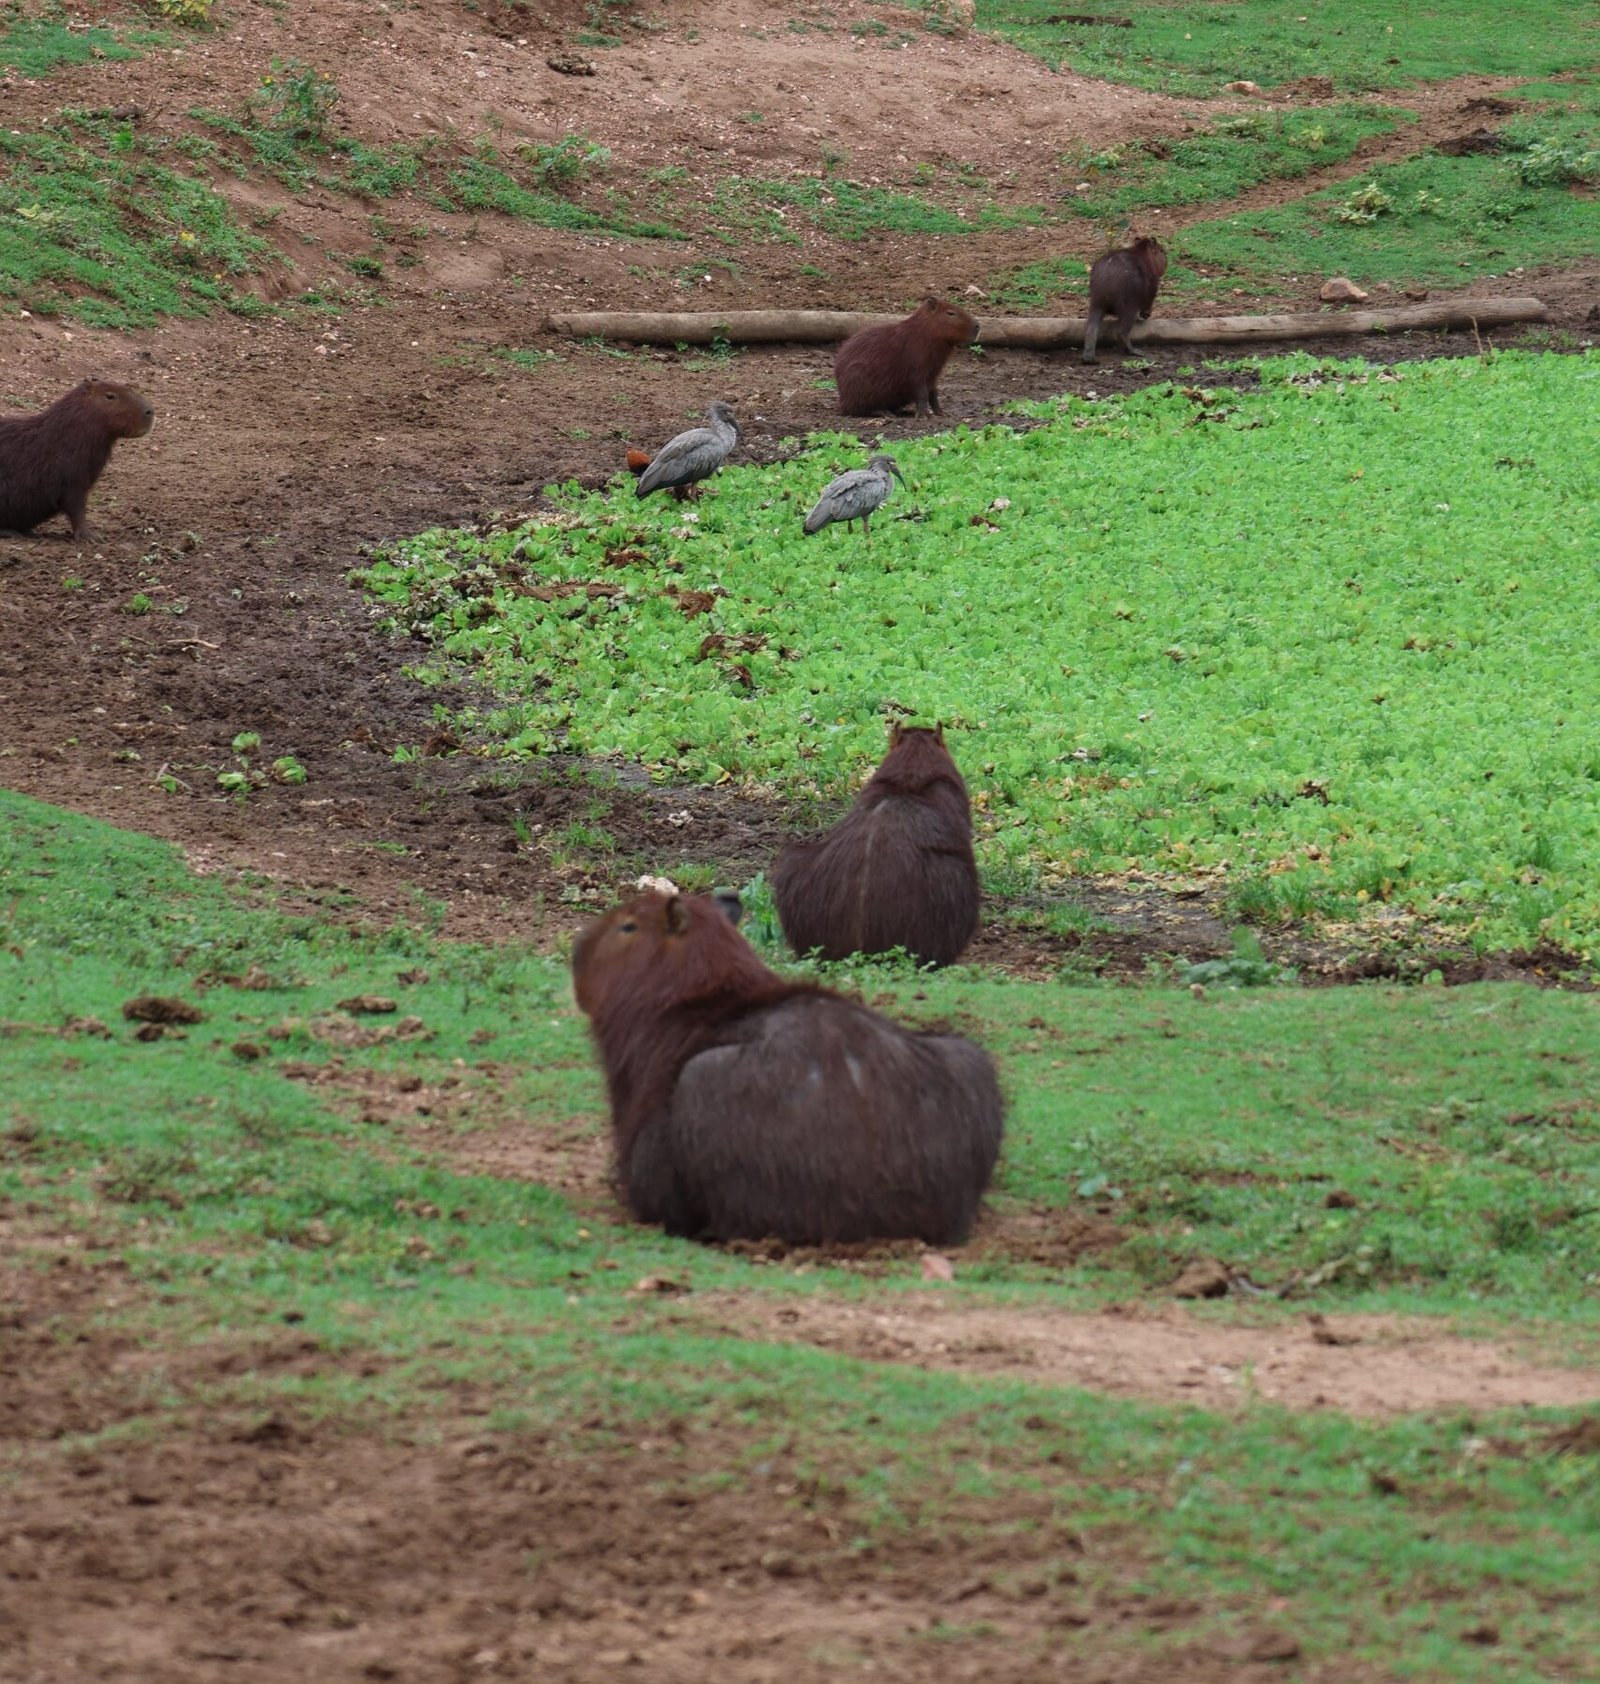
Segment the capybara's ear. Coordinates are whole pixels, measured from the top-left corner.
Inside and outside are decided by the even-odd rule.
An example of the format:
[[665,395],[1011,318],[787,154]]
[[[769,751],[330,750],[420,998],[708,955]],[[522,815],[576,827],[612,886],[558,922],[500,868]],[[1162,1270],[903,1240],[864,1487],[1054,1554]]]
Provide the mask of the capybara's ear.
[[742,920],[743,910],[742,901],[738,891],[731,889],[719,889],[714,891],[712,898],[718,907],[736,928]]
[[689,916],[682,896],[674,895],[668,900],[665,911],[666,924],[669,933],[683,933],[689,926]]
[[891,749],[898,745],[903,734],[903,728],[900,720],[891,720],[888,727],[889,745]]

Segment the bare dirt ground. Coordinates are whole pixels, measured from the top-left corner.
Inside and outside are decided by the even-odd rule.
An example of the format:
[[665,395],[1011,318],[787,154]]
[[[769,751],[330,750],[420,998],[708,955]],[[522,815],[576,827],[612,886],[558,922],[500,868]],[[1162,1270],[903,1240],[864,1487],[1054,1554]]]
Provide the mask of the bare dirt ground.
[[[616,865],[562,866],[512,832],[514,814],[553,832],[598,801],[630,869],[704,861],[735,882],[764,865],[795,819],[716,790],[654,788],[625,769],[601,792],[539,765],[513,775],[437,733],[434,705],[344,578],[373,544],[424,528],[525,515],[552,481],[608,479],[628,442],[657,443],[718,395],[736,403],[755,460],[788,436],[833,424],[826,349],[749,350],[720,365],[666,351],[616,357],[545,335],[544,314],[563,307],[901,307],[931,288],[964,298],[998,269],[1064,251],[1092,255],[1098,235],[1053,229],[749,246],[730,269],[716,246],[566,235],[411,202],[381,206],[409,243],[378,299],[256,322],[227,318],[114,335],[37,317],[0,316],[0,404],[30,410],[88,374],[136,382],[159,408],[155,433],[119,449],[92,500],[93,541],[0,538],[0,783],[173,841],[204,871],[264,876],[330,916],[415,917],[420,899],[445,903],[448,934],[554,943],[577,919],[570,890],[609,891]],[[638,1441],[577,1461],[568,1447],[485,1434],[488,1401],[455,1396],[437,1422],[338,1429],[207,1404],[229,1374],[335,1368],[343,1359],[296,1337],[159,1358],[101,1323],[137,1290],[113,1260],[85,1266],[70,1235],[0,1232],[0,1429],[11,1470],[0,1492],[0,1678],[25,1684],[311,1679],[825,1680],[857,1668],[901,1681],[1033,1678],[1066,1660],[1082,1680],[1140,1684],[1281,1677],[1282,1634],[1254,1628],[1153,1663],[1101,1658],[1098,1633],[1198,1627],[1206,1610],[1113,1588],[1139,1571],[1136,1547],[1073,1571],[1039,1566],[1081,1550],[1042,1497],[1039,1513],[973,1511],[970,1525],[863,1559],[826,1498],[777,1461],[768,1488],[717,1482],[736,1429],[710,1420],[686,1438]],[[1192,105],[1051,73],[992,40],[927,34],[909,13],[899,48],[848,31],[883,8],[791,6],[687,4],[610,52],[572,48],[584,8],[330,3],[288,8],[244,2],[182,52],[2,88],[8,123],[38,122],[65,104],[137,109],[145,126],[183,131],[191,106],[234,110],[279,54],[328,70],[342,92],[337,121],[372,142],[445,130],[545,143],[579,131],[611,147],[615,172],[682,167],[682,194],[704,196],[728,173],[814,172],[825,149],[848,154],[854,177],[911,188],[917,164],[973,166],[998,204],[1040,204],[1064,189],[1062,149],[1190,127]],[[1569,1400],[1560,1374],[1518,1357],[1373,1325],[1351,1349],[1162,1313],[1009,1325],[983,1338],[933,1296],[925,1304],[769,1311],[727,1300],[683,1310],[765,1338],[804,1339],[871,1357],[1221,1403],[1253,1363],[1262,1395],[1365,1411]],[[1109,928],[1076,944],[1017,935],[993,915],[974,957],[1044,976],[1077,950],[1115,974],[1140,975],[1152,957],[1229,951],[1213,891],[1131,881],[1082,888]],[[366,206],[317,191],[303,200],[218,175],[242,207],[265,211],[287,262],[261,288],[276,301],[350,275],[344,259],[373,249]],[[1006,399],[1164,380],[1189,358],[1156,351],[1142,373],[1019,352],[952,364],[945,383],[949,420],[986,418]],[[573,1130],[531,1167],[508,1136],[476,1135],[477,1167],[539,1177],[604,1207],[604,1164],[591,1132]],[[243,730],[307,766],[305,786],[263,788],[241,806],[215,789]],[[1463,104],[1500,86],[1479,79],[1409,96],[1423,123],[1336,171],[1475,125]],[[1548,301],[1557,328],[1592,335],[1600,264],[1516,279]],[[60,1438],[104,1433],[148,1410],[156,1371],[178,1401],[174,1435],[58,1455]],[[1267,946],[1319,977],[1395,974],[1395,957],[1286,937]],[[1063,1264],[1104,1235],[1050,1232],[1019,1211],[999,1242]],[[1458,340],[1419,336],[1362,348],[1388,358],[1474,351]],[[1552,976],[1559,954],[1499,958],[1486,974]],[[1001,1632],[1004,1643],[925,1638],[939,1620]],[[550,348],[560,359],[523,369],[493,355],[499,347]],[[596,76],[559,75],[546,58],[576,50]],[[399,744],[433,751],[398,765]]]

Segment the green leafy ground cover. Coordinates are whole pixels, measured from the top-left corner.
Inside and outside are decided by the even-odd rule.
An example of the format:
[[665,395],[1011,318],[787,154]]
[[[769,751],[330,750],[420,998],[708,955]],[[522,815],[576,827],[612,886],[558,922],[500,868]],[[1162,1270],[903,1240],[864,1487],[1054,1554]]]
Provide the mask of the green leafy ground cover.
[[[144,1294],[112,1312],[146,1344],[146,1416],[118,1426],[118,1439],[156,1433],[186,1399],[160,1365],[188,1340],[270,1341],[287,1311],[324,1350],[377,1357],[320,1375],[242,1374],[227,1400],[370,1423],[401,1411],[413,1427],[463,1382],[502,1398],[490,1431],[634,1436],[642,1423],[733,1427],[745,1448],[727,1477],[746,1478],[777,1448],[844,1494],[842,1550],[863,1554],[914,1526],[930,1537],[983,1526],[988,1500],[1040,1494],[1030,1545],[1042,1562],[1071,1553],[1064,1591],[1110,1590],[1138,1554],[1143,1584],[1205,1603],[1205,1635],[1271,1607],[1315,1661],[1344,1653],[1418,1680],[1577,1677],[1600,1639],[1592,1539],[1600,1518],[1600,1463],[1543,1447],[1549,1415],[1419,1419],[1377,1425],[1256,1405],[1231,1418],[1039,1386],[925,1372],[697,1331],[693,1294],[715,1287],[770,1294],[860,1294],[862,1280],[843,1269],[770,1267],[580,1214],[546,1189],[450,1171],[305,1077],[329,1066],[420,1083],[467,1126],[518,1119],[531,1130],[603,1118],[601,1089],[558,960],[453,946],[416,931],[346,931],[187,874],[173,849],[0,792],[0,1052],[0,1198],[126,1258]],[[1013,1109],[999,1202],[1104,1203],[1130,1234],[1126,1248],[1071,1272],[967,1261],[943,1292],[963,1302],[1082,1303],[1168,1278],[1183,1257],[1214,1251],[1324,1307],[1411,1306],[1560,1337],[1571,1354],[1590,1357],[1600,1270],[1600,1116],[1594,1108],[1597,1000],[1525,989],[1258,991],[1193,1000],[1185,990],[1096,991],[948,973],[921,978],[863,966],[859,976],[891,1010],[953,1017],[1000,1057]],[[339,999],[368,991],[398,994],[421,1031],[374,1047],[327,1044]],[[181,995],[208,1014],[181,1037],[138,1044],[118,1007],[135,993]],[[1096,1654],[1194,1640],[1193,1624],[1173,1633],[1095,1629]],[[628,1289],[658,1271],[693,1291],[665,1303]],[[873,1290],[920,1292],[911,1262]],[[1461,1640],[1487,1620],[1500,1626],[1495,1648]],[[1329,1187],[1353,1193],[1354,1206],[1329,1209]]]
[[1585,417],[1600,387],[1600,358],[1509,354],[1387,370],[1294,357],[1261,364],[1259,390],[1206,394],[1165,386],[1131,398],[1043,405],[1048,423],[1024,434],[997,426],[896,447],[914,489],[881,515],[868,543],[837,530],[807,541],[799,519],[825,481],[865,448],[831,437],[787,465],[725,470],[695,510],[567,487],[550,522],[486,538],[436,531],[380,553],[360,578],[430,650],[420,667],[441,680],[466,668],[500,697],[468,715],[510,752],[565,751],[640,761],[658,774],[841,797],[880,754],[886,715],[944,719],[975,793],[987,873],[1226,869],[1238,909],[1256,920],[1408,908],[1492,948],[1550,938],[1587,953],[1600,931],[1600,688],[1591,667],[1572,659],[1572,631],[1595,616],[1600,538]]
[[1133,140],[1115,147],[1069,154],[1069,167],[1079,171],[1091,191],[1069,195],[1066,202],[1081,215],[1098,220],[1140,216],[1150,208],[1190,205],[1230,199],[1267,180],[1292,179],[1336,164],[1352,154],[1364,139],[1393,132],[1402,122],[1415,122],[1414,114],[1395,108],[1349,104],[1306,111],[1248,113],[1217,119],[1204,129],[1178,139]]
[[[1360,92],[1467,75],[1541,75],[1593,66],[1596,54],[1592,7],[1580,0],[1435,0],[1417,6],[1396,6],[1388,0],[1311,0],[1287,8],[1257,4],[1168,4],[1161,0],[1140,0],[1074,15],[1105,17],[1104,25],[1066,23],[1057,0],[976,0],[977,26],[1005,38],[1056,67],[1066,65],[1076,73],[1179,94],[1219,93],[1227,81],[1249,78],[1267,89],[1307,76],[1328,77],[1340,91]],[[1114,18],[1129,20],[1131,28],[1115,27]]]

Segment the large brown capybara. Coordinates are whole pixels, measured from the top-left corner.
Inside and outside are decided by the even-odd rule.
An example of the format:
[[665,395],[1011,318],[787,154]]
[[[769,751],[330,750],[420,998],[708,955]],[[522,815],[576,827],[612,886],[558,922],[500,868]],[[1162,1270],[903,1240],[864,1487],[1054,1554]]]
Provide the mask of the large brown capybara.
[[975,342],[979,325],[974,317],[953,304],[930,296],[908,317],[898,322],[863,329],[846,340],[835,356],[835,374],[840,414],[865,416],[915,405],[917,415],[942,414],[936,381],[954,348]]
[[1090,301],[1082,357],[1083,363],[1097,363],[1096,347],[1102,322],[1107,315],[1115,315],[1124,354],[1133,355],[1129,336],[1137,320],[1149,317],[1167,262],[1166,252],[1153,236],[1138,236],[1130,244],[1100,256],[1091,268],[1089,285]]
[[972,844],[970,802],[964,781],[939,729],[907,728],[893,726],[888,753],[843,820],[826,832],[790,845],[779,857],[770,874],[777,908],[786,937],[799,955],[815,950],[828,960],[901,948],[924,965],[953,963],[971,939],[977,926],[980,891]]
[[721,899],[648,893],[612,910],[581,932],[572,953],[576,1000],[590,1020],[609,1090],[613,1146],[621,1193],[634,1216],[677,1235],[712,1240],[776,1238],[798,1246],[908,1237],[946,1246],[966,1238],[995,1165],[1002,1136],[1003,1104],[992,1062],[980,1048],[959,1036],[910,1030],[831,990],[784,980],[765,966],[737,929]]
[[0,529],[24,534],[59,513],[68,516],[74,538],[83,538],[88,493],[103,471],[117,439],[145,436],[153,425],[154,407],[133,388],[114,382],[87,379],[46,409],[32,415],[0,418]]

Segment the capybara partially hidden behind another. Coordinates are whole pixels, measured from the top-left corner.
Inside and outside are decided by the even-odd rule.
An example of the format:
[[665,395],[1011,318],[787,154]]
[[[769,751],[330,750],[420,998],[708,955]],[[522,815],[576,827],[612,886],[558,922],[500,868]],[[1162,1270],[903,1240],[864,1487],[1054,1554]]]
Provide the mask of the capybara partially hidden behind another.
[[901,946],[921,964],[953,963],[971,939],[978,921],[979,881],[973,853],[969,793],[939,729],[896,727],[891,732],[889,751],[845,818],[825,833],[794,843],[779,856],[770,876],[784,934],[799,955],[817,949],[825,959],[841,959],[852,953],[880,953]]
[[714,1240],[775,1237],[793,1245],[902,1238],[949,1246],[967,1237],[1002,1142],[1003,1106],[992,1061],[961,1036],[912,1031],[831,990],[785,981],[764,965],[712,898],[649,893],[615,908],[581,932],[572,953],[576,1000],[591,1024],[609,1089],[613,1145],[621,1193],[635,1217],[678,1235]]
[[957,306],[930,296],[908,317],[898,322],[863,329],[847,339],[836,354],[835,373],[840,413],[852,416],[863,416],[915,405],[917,415],[942,414],[937,391],[937,379],[954,348],[975,342],[979,324],[975,318]]
[[103,471],[116,439],[145,436],[153,425],[154,409],[142,395],[124,384],[87,379],[48,408],[32,415],[0,418],[0,529],[25,533],[59,513],[68,516],[74,539],[83,537],[88,493]]
[[1139,236],[1126,246],[1103,255],[1091,266],[1089,287],[1090,301],[1082,358],[1083,363],[1097,363],[1096,347],[1102,322],[1107,315],[1115,315],[1124,353],[1131,355],[1130,333],[1137,320],[1149,316],[1167,263],[1166,252],[1153,236]]

